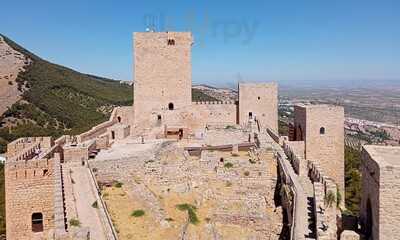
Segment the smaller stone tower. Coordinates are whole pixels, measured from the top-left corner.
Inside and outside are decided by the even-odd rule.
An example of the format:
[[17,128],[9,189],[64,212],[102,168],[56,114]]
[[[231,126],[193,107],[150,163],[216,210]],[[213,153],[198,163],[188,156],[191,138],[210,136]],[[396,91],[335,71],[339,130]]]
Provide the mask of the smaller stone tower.
[[366,238],[365,239],[383,240],[384,239],[400,239],[400,201],[399,197],[400,191],[400,157],[400,147],[367,145],[363,147],[362,154],[362,162],[361,166],[362,176],[362,193],[360,211],[360,220],[362,227],[362,231]]
[[340,189],[343,204],[344,198],[344,116],[344,111],[343,107],[330,105],[296,105],[294,109],[294,131],[295,141],[304,141],[305,148],[304,155],[306,160],[311,160],[321,167],[327,176],[333,179]]
[[278,88],[276,83],[239,83],[238,89],[239,91],[239,124],[245,124],[251,119],[257,119],[263,127],[269,127],[277,132],[278,130]]
[[7,158],[5,164],[5,181],[6,203],[6,231],[7,239],[46,239],[50,232],[54,231],[56,218],[55,207],[56,178],[55,167],[53,159],[38,159],[39,153],[50,148],[53,143],[50,137],[24,138],[18,139],[8,145]]

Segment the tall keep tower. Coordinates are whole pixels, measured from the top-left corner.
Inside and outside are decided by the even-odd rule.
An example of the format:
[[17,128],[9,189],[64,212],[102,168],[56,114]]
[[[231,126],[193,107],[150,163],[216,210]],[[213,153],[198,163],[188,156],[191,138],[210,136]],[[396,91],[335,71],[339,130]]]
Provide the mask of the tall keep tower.
[[192,85],[191,68],[191,48],[193,41],[191,32],[138,32],[134,34],[134,102],[135,124],[143,127],[149,126],[153,123],[160,120],[163,111],[168,110],[172,111],[190,105],[192,101],[192,96],[191,89]]

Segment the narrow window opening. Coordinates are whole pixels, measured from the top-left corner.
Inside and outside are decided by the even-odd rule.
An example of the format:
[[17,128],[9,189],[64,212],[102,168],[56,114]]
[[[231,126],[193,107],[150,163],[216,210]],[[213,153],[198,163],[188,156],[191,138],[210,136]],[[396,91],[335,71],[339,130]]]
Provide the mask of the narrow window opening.
[[323,127],[320,128],[320,133],[321,135],[325,134],[325,128]]
[[43,172],[43,176],[49,175],[48,174],[48,169],[44,169]]
[[253,113],[251,112],[249,112],[249,119],[252,119],[253,117]]
[[32,216],[32,231],[35,232],[43,232],[43,214],[41,213],[33,213]]
[[158,115],[157,118],[158,121],[161,121],[161,115]]
[[260,100],[260,96],[259,95],[257,99]]
[[178,137],[179,135],[179,139],[180,141],[183,137],[183,129],[179,129],[179,133]]
[[121,121],[121,117],[119,116],[117,117],[119,124]]
[[114,141],[115,137],[115,132],[113,131],[111,131],[111,137]]

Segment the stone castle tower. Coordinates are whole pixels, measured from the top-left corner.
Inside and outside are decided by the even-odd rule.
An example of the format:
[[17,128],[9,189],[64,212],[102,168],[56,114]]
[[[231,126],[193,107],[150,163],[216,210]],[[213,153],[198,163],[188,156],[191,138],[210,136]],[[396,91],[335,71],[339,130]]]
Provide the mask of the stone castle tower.
[[400,147],[384,146],[364,145],[362,152],[361,170],[362,172],[362,191],[360,209],[360,222],[366,239],[382,240],[383,239],[400,239],[400,230],[399,226],[400,222],[400,199],[397,197],[400,192],[400,163],[399,159],[400,153]]
[[313,161],[324,171],[326,175],[333,179],[338,186],[344,200],[344,111],[343,107],[328,105],[297,105],[294,109],[295,118],[294,119],[294,129],[295,141],[304,141],[304,155],[305,159]]
[[161,117],[160,112],[164,110],[175,110],[192,104],[192,96],[191,89],[192,85],[191,68],[191,49],[193,41],[191,32],[142,32],[140,33],[134,33],[134,111],[135,125],[143,127],[147,126]]
[[8,215],[7,219],[7,236],[11,239],[32,239],[36,232],[46,233],[55,227],[54,222],[54,193],[55,189],[54,180],[53,161],[48,162],[44,160],[32,160],[27,163],[17,163],[13,165],[7,165],[6,174],[6,210]]
[[272,129],[277,132],[278,130],[278,88],[276,83],[272,82],[273,83],[239,83],[238,89],[239,91],[239,124],[244,124],[250,119],[257,119],[263,127],[268,127]]
[[60,178],[61,171],[59,163],[59,156],[57,153],[53,154],[53,158],[34,158],[37,150],[45,150],[50,148],[52,144],[50,137],[40,137],[38,138],[28,138],[16,140],[8,145],[9,149],[7,153],[7,161],[5,167],[6,214],[7,213],[6,224],[7,239],[44,239],[53,234],[54,230],[58,227],[64,228],[65,224],[64,219],[63,199]]

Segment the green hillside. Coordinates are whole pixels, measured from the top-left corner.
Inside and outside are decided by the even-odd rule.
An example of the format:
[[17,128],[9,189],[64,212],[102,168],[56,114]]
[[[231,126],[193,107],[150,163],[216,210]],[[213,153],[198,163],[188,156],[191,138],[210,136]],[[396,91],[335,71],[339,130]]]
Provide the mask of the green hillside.
[[[107,120],[111,112],[113,107],[132,105],[133,94],[132,87],[118,81],[81,73],[65,67],[44,60],[20,46],[8,38],[2,35],[4,39],[12,48],[28,57],[32,62],[17,78],[18,88],[24,89],[23,100],[16,103],[6,112],[0,117],[0,153],[5,151],[5,147],[7,143],[19,137],[26,136],[41,136],[45,135],[58,136],[65,134],[78,134],[85,131],[98,124]],[[193,89],[193,100],[213,101],[215,99],[198,90]],[[12,127],[4,127],[5,123],[11,119]]]
[[68,68],[48,62],[35,55],[4,36],[4,40],[15,50],[22,53],[32,61],[24,71],[18,75],[17,81],[19,89],[24,89],[23,100],[16,103],[0,117],[1,122],[7,122],[7,119],[12,119],[12,127],[4,127],[0,128],[0,143],[3,147],[0,147],[0,152],[4,151],[4,144],[17,138],[23,136],[30,136],[47,135],[58,136],[65,133],[70,134],[76,134],[88,130],[93,126],[107,119],[111,111],[112,107],[120,105],[128,105],[132,104],[132,91],[130,86],[116,81],[80,73]]

